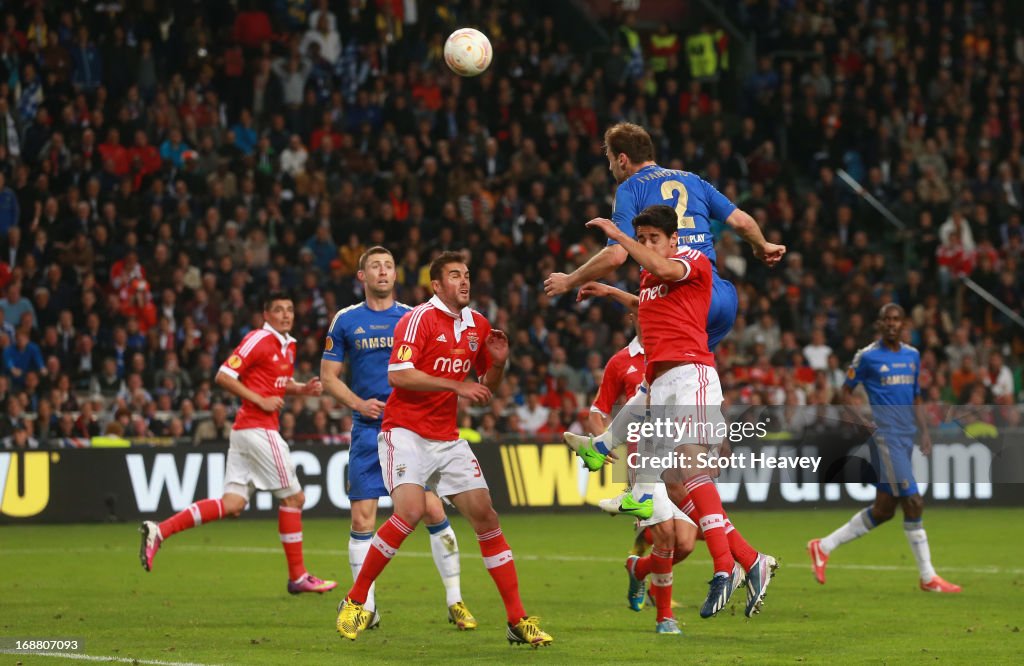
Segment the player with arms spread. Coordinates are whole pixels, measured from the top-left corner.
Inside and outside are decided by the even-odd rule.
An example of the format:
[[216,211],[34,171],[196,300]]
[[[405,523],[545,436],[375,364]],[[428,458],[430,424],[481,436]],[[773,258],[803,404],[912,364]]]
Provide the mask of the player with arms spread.
[[[641,212],[633,221],[635,239],[625,234],[610,220],[599,218],[586,223],[621,243],[626,251],[643,267],[639,297],[616,290],[619,298],[629,298],[639,314],[639,325],[643,332],[647,363],[645,377],[649,385],[649,403],[652,410],[669,406],[694,412],[702,426],[722,405],[722,393],[705,327],[712,294],[712,270],[709,258],[688,246],[678,247],[675,210],[665,205],[654,205]],[[748,598],[745,613],[748,617],[759,612],[777,561],[752,549],[735,528],[730,529],[717,489],[705,470],[693,467],[680,467],[663,476],[667,495],[676,506],[694,513],[714,562],[715,574],[700,613],[702,617],[712,617],[726,605],[734,588],[734,566],[737,561],[747,573]],[[663,550],[668,556],[652,562],[652,575],[667,576],[667,584],[655,585],[659,619],[670,619],[670,604],[661,595],[671,598],[671,552]],[[617,444],[626,440],[626,431],[633,416],[614,419],[609,429],[595,438],[584,438],[606,454]],[[717,447],[716,441],[700,436],[673,450],[693,460]],[[636,484],[632,492],[644,492],[643,484]],[[666,416],[680,418],[678,411]],[[567,439],[574,450],[579,447]]]
[[[402,317],[395,329],[395,343],[388,368],[388,381],[394,389],[388,399],[378,447],[384,482],[394,502],[394,513],[376,533],[357,579],[340,607],[335,626],[342,637],[355,640],[365,624],[364,604],[370,587],[426,512],[426,485],[433,487],[439,496],[447,498],[469,521],[477,536],[485,565],[504,601],[508,622],[506,636],[511,644],[548,645],[553,639],[539,627],[538,618],[527,616],[521,603],[513,555],[503,535],[482,470],[467,441],[458,438],[456,413],[460,397],[480,405],[489,401],[503,379],[510,346],[503,331],[493,330],[484,317],[470,308],[470,276],[463,255],[445,251],[431,262],[430,275],[434,297]],[[480,382],[466,382],[470,370],[474,370]]]
[[303,562],[301,513],[305,498],[296,476],[288,445],[278,431],[278,413],[284,404],[283,395],[319,396],[323,390],[318,378],[304,384],[293,381],[296,341],[289,334],[294,322],[294,305],[290,296],[275,292],[267,296],[264,303],[264,326],[247,334],[219,370],[216,379],[217,385],[243,400],[231,432],[224,479],[224,496],[220,499],[203,499],[160,523],[146,521],[141,525],[142,541],[139,558],[147,572],[152,570],[153,560],[163,541],[175,533],[229,516],[238,517],[247,504],[254,489],[271,491],[281,502],[278,515],[280,538],[288,561],[289,579],[287,588],[290,593],[315,592],[323,593],[336,587],[336,581],[322,580],[308,573]]
[[865,534],[894,516],[897,505],[901,505],[904,516],[904,530],[919,569],[921,590],[935,592],[958,593],[962,588],[941,578],[932,567],[928,539],[922,523],[924,504],[913,475],[912,458],[915,434],[920,434],[920,450],[925,455],[931,454],[932,442],[921,405],[919,383],[920,355],[917,349],[902,342],[905,314],[901,306],[891,303],[880,308],[878,324],[882,337],[859,351],[852,361],[842,392],[843,404],[854,405],[853,391],[859,383],[865,387],[876,427],[871,444],[872,465],[879,477],[874,504],[854,515],[848,522],[826,537],[809,541],[808,548],[816,580],[825,584],[825,568],[831,552],[836,548]]
[[[394,299],[396,272],[394,258],[385,247],[376,246],[368,249],[359,259],[357,277],[363,285],[366,301],[338,311],[330,325],[321,364],[321,379],[324,391],[352,410],[353,424],[348,471],[348,495],[351,501],[352,523],[349,544],[349,562],[354,581],[369,550],[375,526],[378,499],[388,495],[382,476],[377,443],[381,428],[385,404],[392,390],[388,382],[388,366],[393,346],[395,325],[411,308]],[[449,621],[461,630],[476,629],[477,622],[462,601],[458,543],[438,496],[427,492],[425,522],[429,533],[433,558],[446,589]],[[364,607],[370,624],[363,629],[374,629],[381,619],[376,610],[374,589],[371,585]],[[342,380],[346,361],[351,365],[351,387]]]
[[[641,210],[653,205],[671,205],[676,215],[678,244],[687,246],[707,256],[712,266],[712,294],[707,323],[708,347],[712,352],[731,329],[736,317],[738,302],[735,286],[718,274],[711,220],[721,220],[750,244],[756,257],[770,267],[779,263],[786,251],[785,246],[770,243],[764,237],[756,221],[698,175],[690,172],[663,168],[656,163],[653,142],[645,129],[632,123],[618,123],[605,132],[605,148],[610,170],[617,183],[612,220],[619,230],[629,238],[635,238],[632,223]],[[606,247],[571,274],[553,273],[545,282],[545,292],[550,296],[560,295],[589,282],[604,278],[625,262],[628,253],[618,241],[609,236]]]

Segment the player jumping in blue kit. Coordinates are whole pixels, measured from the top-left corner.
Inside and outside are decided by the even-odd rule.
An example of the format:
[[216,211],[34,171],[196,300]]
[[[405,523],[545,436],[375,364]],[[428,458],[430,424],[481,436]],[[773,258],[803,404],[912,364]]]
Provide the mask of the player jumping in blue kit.
[[920,572],[920,588],[926,591],[952,593],[960,592],[961,588],[942,579],[932,567],[928,541],[922,520],[924,505],[913,475],[912,458],[915,434],[920,434],[920,450],[925,455],[930,455],[932,443],[920,404],[919,376],[920,370],[920,355],[917,349],[901,342],[905,315],[902,306],[891,303],[881,307],[878,324],[882,338],[857,352],[851,364],[842,391],[843,403],[853,404],[853,391],[859,383],[865,388],[876,428],[871,443],[872,466],[877,473],[876,498],[873,505],[857,513],[845,524],[825,538],[811,540],[807,546],[818,583],[825,584],[825,567],[831,552],[840,545],[856,539],[894,516],[897,503],[903,507],[904,530]]
[[[655,163],[654,145],[647,131],[633,123],[618,123],[605,132],[605,146],[610,170],[619,185],[616,191],[612,219],[623,232],[633,237],[632,219],[648,206],[660,204],[674,207],[678,220],[678,243],[698,250],[710,259],[712,264],[712,295],[707,326],[709,348],[712,352],[731,329],[736,317],[738,301],[735,287],[719,275],[710,220],[721,220],[751,245],[756,257],[771,268],[780,262],[786,251],[785,246],[769,243],[764,237],[756,221],[699,176],[689,172],[664,168]],[[608,240],[608,246],[571,274],[552,273],[545,282],[545,292],[550,296],[556,296],[608,275],[626,260],[628,254],[617,242]]]
[[[325,392],[352,410],[353,424],[348,471],[348,495],[351,501],[352,522],[349,545],[349,559],[353,580],[357,577],[373,538],[379,497],[390,496],[383,482],[378,453],[378,440],[386,401],[391,392],[388,380],[388,366],[392,349],[395,324],[412,308],[395,301],[393,292],[396,279],[395,259],[387,249],[375,245],[360,257],[357,277],[363,285],[366,301],[338,311],[329,327],[321,364],[321,381]],[[439,497],[428,492],[424,522],[429,532],[433,557],[445,587],[449,621],[462,630],[476,629],[478,623],[462,601],[458,544]],[[366,603],[368,624],[364,629],[374,629],[381,621],[375,606],[375,589],[371,586]],[[342,379],[346,361],[351,367],[351,379],[348,386]]]

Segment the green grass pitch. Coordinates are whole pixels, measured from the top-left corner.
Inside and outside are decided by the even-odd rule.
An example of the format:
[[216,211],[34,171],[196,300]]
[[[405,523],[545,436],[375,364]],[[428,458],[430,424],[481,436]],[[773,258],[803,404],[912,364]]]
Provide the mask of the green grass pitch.
[[[453,519],[463,555],[463,597],[482,625],[477,631],[459,633],[446,622],[443,591],[431,558],[425,529],[418,528],[379,580],[377,599],[383,618],[380,629],[364,633],[355,643],[340,639],[334,630],[335,607],[349,584],[346,519],[305,521],[306,564],[315,574],[341,581],[334,594],[291,597],[285,592],[286,570],[274,522],[241,519],[205,526],[176,536],[164,545],[149,575],[138,565],[136,525],[26,526],[0,528],[0,636],[82,637],[91,656],[196,664],[405,663],[661,663],[668,657],[695,663],[892,663],[948,661],[982,663],[1015,663],[1024,652],[1024,567],[1021,561],[1023,509],[926,509],[925,520],[938,573],[964,587],[962,595],[927,594],[917,589],[917,572],[898,519],[832,554],[826,587],[814,582],[805,550],[807,539],[825,534],[850,517],[852,510],[738,512],[732,517],[754,546],[775,554],[782,564],[760,616],[747,621],[740,602],[708,621],[697,615],[710,573],[709,558],[702,542],[690,560],[675,568],[675,596],[684,636],[655,636],[653,610],[633,614],[626,607],[622,560],[631,540],[630,520],[589,513],[503,517],[503,527],[515,554],[524,604],[556,639],[552,646],[535,651],[506,644],[501,601],[481,562],[476,542],[465,520]],[[2,655],[0,663],[72,663],[65,658]]]

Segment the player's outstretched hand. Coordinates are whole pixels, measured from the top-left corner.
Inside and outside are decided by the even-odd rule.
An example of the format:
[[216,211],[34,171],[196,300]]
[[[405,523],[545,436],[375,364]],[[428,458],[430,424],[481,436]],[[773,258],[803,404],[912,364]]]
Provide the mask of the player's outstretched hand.
[[459,396],[468,400],[474,404],[480,405],[487,404],[492,399],[492,394],[489,388],[483,384],[474,382],[462,382],[456,392]]
[[586,227],[594,229],[598,229],[604,232],[608,239],[612,240],[621,241],[625,236],[621,230],[616,226],[614,222],[606,218],[594,218],[586,223]]
[[379,419],[382,415],[385,403],[375,398],[371,398],[363,401],[357,405],[357,411],[364,417],[371,420]]
[[755,250],[755,254],[759,260],[769,267],[773,267],[781,261],[787,250],[786,246],[767,242],[762,248]]
[[319,378],[320,377],[315,377],[305,383],[304,390],[304,395],[315,396],[320,396],[323,392],[323,386]]
[[260,408],[267,412],[278,412],[284,407],[284,401],[282,397],[278,396],[262,396],[258,402]]
[[509,342],[506,334],[502,330],[496,329],[492,329],[485,340],[485,344],[492,362],[495,366],[503,366],[508,357],[509,351]]
[[545,294],[550,297],[558,296],[566,293],[572,288],[570,278],[570,276],[564,273],[560,273],[556,272],[551,274],[545,281],[544,286]]
[[580,302],[586,299],[594,297],[605,297],[609,292],[609,286],[599,282],[592,281],[586,283],[579,288],[577,295],[577,302]]

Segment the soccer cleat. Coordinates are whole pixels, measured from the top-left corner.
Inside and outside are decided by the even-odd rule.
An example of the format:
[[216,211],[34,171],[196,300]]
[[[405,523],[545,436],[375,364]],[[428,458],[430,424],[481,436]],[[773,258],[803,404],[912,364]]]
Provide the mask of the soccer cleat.
[[923,591],[943,593],[958,593],[962,591],[962,587],[946,581],[936,574],[928,581],[921,581],[920,586]]
[[375,610],[367,610],[364,608],[362,615],[362,625],[361,630],[372,630],[378,628],[380,624],[381,618],[380,614]]
[[336,581],[320,579],[306,572],[298,581],[289,581],[287,587],[288,592],[293,595],[308,592],[324,593],[334,589],[337,585]]
[[636,532],[633,544],[629,552],[630,555],[634,555],[640,557],[644,556],[648,547],[648,543],[645,537],[647,531],[647,527],[641,527],[636,530]]
[[592,472],[600,471],[604,465],[607,456],[598,452],[593,446],[594,437],[590,436],[579,435],[569,432],[563,432],[563,441],[581,458],[587,468]]
[[157,523],[150,521],[145,521],[139,526],[139,531],[142,535],[139,555],[142,566],[147,572],[152,570],[153,560],[162,543],[163,539],[160,533]]
[[539,617],[525,617],[515,624],[508,623],[506,636],[509,643],[514,645],[523,644],[529,645],[535,648],[541,646],[545,646],[549,645],[553,642],[553,638],[539,627]]
[[653,513],[653,500],[649,496],[641,502],[634,499],[630,491],[626,491],[617,497],[600,500],[598,504],[603,511],[615,515],[621,514],[628,515],[644,520],[649,519]]
[[747,577],[745,572],[740,564],[737,561],[734,565],[732,576],[732,594],[735,594],[735,592],[745,585]]
[[722,610],[728,602],[732,594],[732,576],[716,574],[709,582],[709,591],[706,599],[700,610],[700,616],[705,619],[712,617]]
[[477,628],[478,624],[476,620],[463,602],[460,601],[448,607],[448,622],[456,625],[457,629],[462,630],[472,630]]
[[779,566],[777,560],[771,555],[759,554],[757,559],[747,574],[747,583],[748,593],[745,614],[748,618],[759,613],[763,604],[767,589]]
[[645,595],[646,587],[645,582],[635,576],[635,567],[639,557],[634,555],[627,558],[625,566],[629,579],[627,598],[628,605],[631,610],[637,612],[642,611],[645,606]]
[[820,539],[815,539],[808,542],[807,547],[811,559],[812,569],[819,584],[825,584],[825,570],[829,557],[822,549],[820,543]]
[[657,623],[656,628],[656,634],[681,635],[682,633],[675,618],[667,618]]
[[369,625],[366,617],[369,613],[363,609],[363,605],[355,602],[349,598],[345,598],[339,605],[338,610],[338,615],[336,621],[336,628],[341,637],[355,640],[364,627]]

